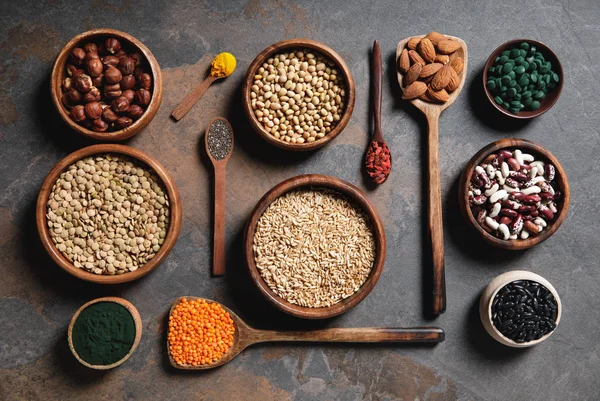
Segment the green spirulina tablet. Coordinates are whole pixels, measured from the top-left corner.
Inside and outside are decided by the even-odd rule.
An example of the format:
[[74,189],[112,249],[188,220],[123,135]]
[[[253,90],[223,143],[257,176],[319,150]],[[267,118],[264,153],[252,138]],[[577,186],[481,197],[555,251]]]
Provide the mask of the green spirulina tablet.
[[523,87],[529,85],[529,79],[524,73],[524,75],[520,77],[518,83]]
[[486,86],[489,90],[493,90],[496,89],[496,84],[494,80],[488,80]]
[[518,76],[519,75],[523,74],[526,70],[523,66],[520,65],[515,68],[515,72]]
[[508,56],[503,54],[500,58],[499,63],[500,64],[505,64],[509,59],[509,57]]
[[520,55],[520,50],[517,48],[513,48],[510,53],[510,57],[514,59]]
[[503,100],[500,96],[496,96],[494,99],[494,100],[497,104],[502,105],[503,101]]
[[529,50],[530,46],[529,43],[525,42],[523,42],[519,45],[520,49],[526,50],[525,51]]
[[540,102],[538,101],[533,101],[530,106],[531,110],[538,110],[540,107]]
[[508,62],[504,64],[503,69],[502,69],[504,73],[508,73],[512,72],[514,67],[514,63],[510,62]]

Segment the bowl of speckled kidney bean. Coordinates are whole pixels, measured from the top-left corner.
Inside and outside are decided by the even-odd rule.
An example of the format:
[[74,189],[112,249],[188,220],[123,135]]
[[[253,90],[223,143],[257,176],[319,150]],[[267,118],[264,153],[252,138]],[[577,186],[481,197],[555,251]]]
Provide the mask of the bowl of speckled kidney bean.
[[484,147],[471,158],[462,174],[459,185],[459,204],[464,217],[487,243],[505,249],[516,250],[530,248],[544,241],[554,234],[566,217],[570,200],[570,189],[564,168],[553,154],[542,146],[524,139],[509,138],[494,142]]

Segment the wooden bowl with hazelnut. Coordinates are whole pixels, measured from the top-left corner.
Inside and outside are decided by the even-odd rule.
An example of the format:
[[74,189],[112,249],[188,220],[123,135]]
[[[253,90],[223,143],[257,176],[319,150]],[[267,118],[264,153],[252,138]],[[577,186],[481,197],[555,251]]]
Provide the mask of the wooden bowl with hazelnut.
[[79,34],[69,41],[59,53],[54,65],[51,77],[51,93],[52,99],[62,119],[74,130],[84,136],[103,141],[121,141],[136,135],[151,121],[158,111],[162,98],[163,85],[160,68],[156,59],[144,44],[129,34],[111,29],[96,29]]

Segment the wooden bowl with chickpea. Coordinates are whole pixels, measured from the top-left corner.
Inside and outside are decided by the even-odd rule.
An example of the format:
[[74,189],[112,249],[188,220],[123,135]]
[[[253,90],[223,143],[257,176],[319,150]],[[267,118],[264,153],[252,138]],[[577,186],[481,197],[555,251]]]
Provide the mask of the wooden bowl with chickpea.
[[355,85],[351,72],[342,58],[334,50],[323,44],[309,39],[294,39],[278,42],[268,47],[257,56],[248,68],[243,86],[243,107],[252,127],[261,138],[280,148],[293,151],[304,151],[313,150],[326,145],[342,132],[350,120],[355,105]]
[[144,44],[129,34],[111,29],[95,29],[77,35],[66,44],[60,52],[55,62],[51,77],[51,96],[54,104],[62,119],[79,134],[101,141],[120,141],[136,135],[151,121],[158,111],[162,98],[163,83],[160,68],[154,56]]

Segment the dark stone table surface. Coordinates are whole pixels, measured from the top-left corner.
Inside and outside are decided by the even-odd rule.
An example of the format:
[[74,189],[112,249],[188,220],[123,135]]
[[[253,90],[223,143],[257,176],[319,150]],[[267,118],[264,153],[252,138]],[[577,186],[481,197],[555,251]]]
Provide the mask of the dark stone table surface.
[[[301,1],[267,0],[141,2],[133,0],[109,1],[3,1],[0,5],[0,395],[1,400],[393,400],[600,400],[599,274],[600,243],[598,239],[600,188],[598,95],[600,91],[600,4],[597,0],[499,1]],[[75,135],[58,117],[49,97],[49,75],[58,50],[74,35],[99,26],[124,30],[144,42],[159,60],[164,78],[164,98],[160,110],[148,128],[127,143],[156,157],[173,174],[183,200],[183,227],[172,253],[158,269],[137,282],[118,286],[91,285],[70,277],[52,262],[40,244],[34,221],[36,195],[45,176],[58,159],[90,143]],[[301,321],[279,313],[267,304],[250,284],[241,255],[243,226],[256,202],[267,190],[284,179],[304,173],[322,173],[340,177],[364,189],[384,219],[388,242],[387,262],[379,283],[363,302],[341,317],[325,322]],[[357,94],[356,109],[346,130],[327,147],[309,154],[288,154],[264,144],[251,130],[241,110],[241,84],[246,68],[260,51],[277,40],[304,36],[330,45],[346,60],[356,80]],[[563,226],[546,242],[526,252],[508,252],[493,249],[478,241],[457,210],[457,180],[468,159],[484,145],[503,137],[523,137],[549,148],[565,167],[572,187],[571,207]],[[224,303],[257,327],[288,329],[328,327],[437,325],[446,330],[446,341],[436,346],[267,345],[252,347],[226,366],[206,373],[183,374],[168,367],[165,350],[166,315],[172,301],[182,295],[204,296]],[[429,261],[425,249],[425,119],[401,99],[394,69],[394,52],[399,39],[434,30],[464,38],[470,50],[465,90],[440,119],[440,154],[448,296],[448,312],[433,320],[426,311]],[[543,41],[557,53],[565,71],[564,92],[552,110],[531,122],[508,121],[486,104],[481,85],[482,66],[492,50],[504,41],[521,37]],[[478,296],[494,276],[513,269],[528,269],[549,279],[558,290],[564,305],[563,318],[554,335],[545,343],[527,350],[508,349],[494,342],[482,329],[477,310]],[[137,306],[144,322],[140,347],[122,367],[101,375],[81,369],[67,350],[66,331],[71,316],[83,302],[105,295],[123,296]],[[211,278],[211,172],[203,155],[202,134],[209,120],[219,115],[229,118],[235,130],[235,149],[228,168],[227,207],[228,274],[223,278]],[[384,61],[383,130],[394,155],[394,170],[386,184],[372,191],[363,180],[361,164],[369,133],[369,54],[374,39],[380,40]],[[221,51],[230,51],[239,59],[234,75],[212,87],[185,119],[176,124],[168,115],[183,95],[206,75],[212,58]]]

